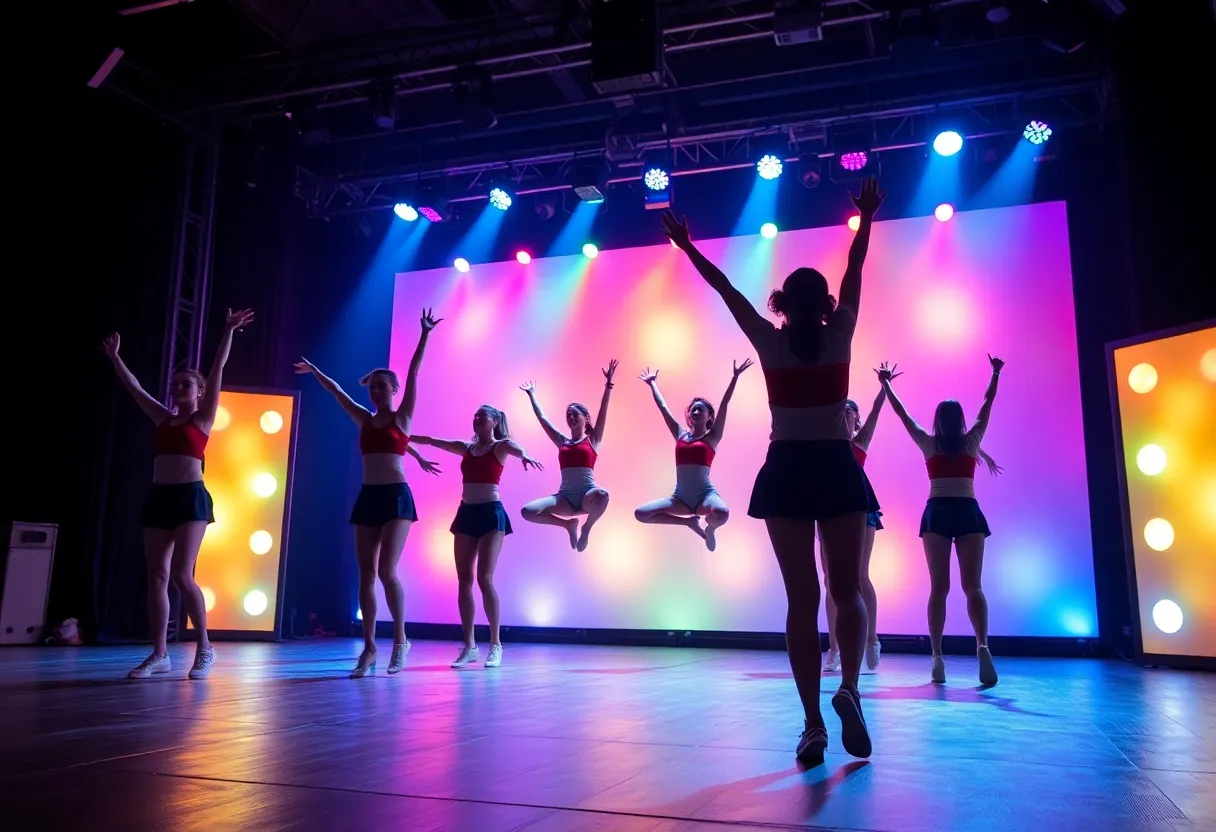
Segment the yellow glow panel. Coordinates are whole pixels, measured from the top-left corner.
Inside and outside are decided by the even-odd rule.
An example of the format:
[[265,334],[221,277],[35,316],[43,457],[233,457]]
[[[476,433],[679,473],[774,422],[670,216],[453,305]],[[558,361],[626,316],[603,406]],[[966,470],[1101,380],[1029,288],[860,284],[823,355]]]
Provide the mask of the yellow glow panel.
[[1216,328],[1210,328],[1115,349],[1113,353],[1139,611],[1142,647],[1146,654],[1216,658],[1216,366]]
[[216,420],[206,450],[204,481],[214,500],[215,523],[209,526],[200,551],[195,574],[206,601],[209,630],[274,632],[276,628],[279,572],[290,459],[295,398],[288,395],[222,391]]

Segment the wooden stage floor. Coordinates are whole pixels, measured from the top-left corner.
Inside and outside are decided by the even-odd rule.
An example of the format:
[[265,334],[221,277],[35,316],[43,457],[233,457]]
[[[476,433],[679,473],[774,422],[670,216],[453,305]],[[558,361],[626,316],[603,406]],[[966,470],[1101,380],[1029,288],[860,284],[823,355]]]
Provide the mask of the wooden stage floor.
[[147,653],[145,647],[0,648],[0,827],[9,830],[335,830],[387,830],[716,832],[775,827],[912,832],[923,830],[1099,832],[1216,829],[1216,676],[1145,670],[1118,661],[997,659],[1002,683],[991,691],[976,690],[974,659],[948,658],[949,684],[930,685],[926,657],[890,656],[861,684],[876,754],[866,763],[844,756],[826,696],[823,701],[832,738],[826,765],[802,773],[792,759],[802,722],[784,653],[719,650],[508,645],[502,668],[451,670],[456,644],[416,641],[406,673],[354,681],[345,677],[360,648],[356,641],[332,639],[282,644],[219,644],[214,674],[205,683],[184,680],[193,647],[173,646],[173,676],[135,683],[123,675]]

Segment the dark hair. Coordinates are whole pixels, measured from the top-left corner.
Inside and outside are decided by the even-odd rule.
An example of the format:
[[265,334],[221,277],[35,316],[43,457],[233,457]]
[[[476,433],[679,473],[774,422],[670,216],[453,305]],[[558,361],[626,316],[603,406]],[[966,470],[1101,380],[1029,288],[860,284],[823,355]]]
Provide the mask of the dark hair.
[[396,393],[399,389],[399,379],[395,372],[387,368],[379,368],[371,371],[361,378],[359,382],[361,386],[368,387],[376,374],[383,374],[387,376],[393,393]]
[[576,402],[572,402],[567,406],[567,410],[573,408],[582,414],[587,419],[587,432],[590,433],[593,428],[591,417],[589,410],[586,406],[581,403]]
[[[805,267],[797,269],[786,278],[781,289],[773,290],[768,301],[768,308],[774,314],[787,319],[786,327],[790,333],[791,349],[802,362],[813,362],[817,360],[821,349],[822,331],[828,318],[836,309],[836,300],[829,292],[826,278],[817,270]],[[796,313],[797,324],[791,325],[788,319],[791,312]]]
[[492,435],[495,440],[500,440],[509,439],[509,429],[506,416],[504,412],[490,405],[486,404],[478,408],[478,411],[487,413],[497,423],[493,431]]
[[855,413],[857,422],[855,433],[860,432],[861,427],[860,412],[857,403],[851,399],[846,399],[845,406],[846,410],[851,410]]
[[936,410],[934,420],[934,440],[935,452],[943,454],[955,454],[964,452],[965,448],[964,440],[966,429],[964,414],[961,404],[955,400],[946,400],[939,403]]
[[715,420],[715,408],[707,399],[700,397],[694,397],[685,410],[686,423],[691,427],[691,411],[696,404],[700,403],[706,408],[709,418],[707,422],[707,429],[711,428]]

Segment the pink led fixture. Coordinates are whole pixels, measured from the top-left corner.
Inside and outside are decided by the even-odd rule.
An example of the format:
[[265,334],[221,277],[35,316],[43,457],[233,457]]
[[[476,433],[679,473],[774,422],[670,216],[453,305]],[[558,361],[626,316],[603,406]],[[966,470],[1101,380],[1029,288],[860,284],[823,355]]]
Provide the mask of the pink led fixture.
[[851,172],[856,172],[865,168],[869,161],[868,154],[864,151],[851,151],[840,154],[839,159],[840,166],[845,170]]

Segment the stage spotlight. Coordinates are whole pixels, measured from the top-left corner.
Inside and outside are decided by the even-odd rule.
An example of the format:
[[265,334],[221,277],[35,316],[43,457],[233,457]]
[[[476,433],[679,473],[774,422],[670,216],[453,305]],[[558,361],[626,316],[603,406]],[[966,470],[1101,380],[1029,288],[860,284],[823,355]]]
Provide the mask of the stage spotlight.
[[847,225],[850,230],[854,232],[858,231],[860,226],[860,215],[853,215],[847,220]]
[[771,239],[775,238],[778,232],[777,226],[773,223],[769,222],[762,225],[760,231],[761,236],[766,239]]
[[523,265],[526,265],[530,263],[532,258],[529,253],[523,250],[520,250],[515,254],[517,262]]
[[394,207],[394,212],[397,217],[405,221],[411,222],[416,221],[419,217],[419,212],[412,206],[406,203],[397,203]]
[[845,171],[854,172],[860,171],[865,168],[869,161],[869,157],[867,153],[863,151],[852,151],[841,154],[838,158],[839,164]]
[[951,219],[954,214],[954,207],[947,203],[944,203],[937,206],[934,211],[935,218],[940,222],[945,222]]
[[434,198],[420,203],[417,208],[420,215],[432,223],[439,223],[449,221],[452,217],[452,211],[446,199],[440,198]]
[[589,259],[595,259],[598,255],[599,251],[596,245],[592,243],[586,243],[582,248],[582,252],[585,257]]
[[773,180],[780,176],[783,170],[783,163],[780,157],[772,154],[765,154],[758,160],[756,165],[758,174],[762,179],[769,180]]
[[942,156],[948,157],[956,154],[962,149],[963,143],[963,137],[959,133],[952,130],[947,130],[938,134],[933,141],[932,145],[935,152]]
[[1047,123],[1036,120],[1032,120],[1025,127],[1023,133],[1023,137],[1033,145],[1041,145],[1048,141],[1052,135],[1052,129]]
[[490,205],[504,212],[512,206],[513,199],[510,193],[502,187],[496,186],[489,191],[488,197]]
[[470,264],[465,258],[459,257],[454,260],[453,266],[461,273],[467,273],[470,269]]
[[667,172],[660,168],[655,167],[646,171],[643,177],[644,184],[649,190],[658,191],[664,190],[668,187],[669,181],[669,176]]

